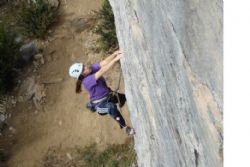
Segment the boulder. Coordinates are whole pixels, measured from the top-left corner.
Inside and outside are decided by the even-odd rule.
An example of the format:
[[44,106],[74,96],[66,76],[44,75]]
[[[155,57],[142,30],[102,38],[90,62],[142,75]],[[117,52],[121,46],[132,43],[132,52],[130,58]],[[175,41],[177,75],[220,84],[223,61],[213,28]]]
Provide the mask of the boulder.
[[39,106],[42,101],[42,100],[46,95],[45,91],[45,86],[36,82],[34,77],[32,76],[24,80],[20,87],[18,95],[21,96],[23,101],[25,101],[32,100],[35,105],[39,110],[40,108]]

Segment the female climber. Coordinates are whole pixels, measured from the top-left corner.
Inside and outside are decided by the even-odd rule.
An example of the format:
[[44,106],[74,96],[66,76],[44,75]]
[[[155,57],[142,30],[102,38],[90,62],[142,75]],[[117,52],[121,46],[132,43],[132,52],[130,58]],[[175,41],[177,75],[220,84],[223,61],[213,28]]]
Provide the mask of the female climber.
[[[103,75],[105,73],[118,61],[123,57],[122,52],[118,50],[99,63],[93,64],[89,66],[84,66],[83,63],[75,63],[69,67],[69,75],[74,78],[77,78],[76,86],[75,90],[77,94],[81,92],[81,85],[83,84],[88,93],[89,93],[90,101],[87,106],[89,108],[93,111],[97,111],[98,114],[103,115],[109,114],[114,120],[116,120],[122,130],[124,128],[128,135],[133,135],[134,131],[131,127],[127,126],[124,119],[118,110],[116,104],[119,100],[112,95],[112,91],[107,85]],[[122,107],[126,100],[126,99],[124,94],[118,94]]]

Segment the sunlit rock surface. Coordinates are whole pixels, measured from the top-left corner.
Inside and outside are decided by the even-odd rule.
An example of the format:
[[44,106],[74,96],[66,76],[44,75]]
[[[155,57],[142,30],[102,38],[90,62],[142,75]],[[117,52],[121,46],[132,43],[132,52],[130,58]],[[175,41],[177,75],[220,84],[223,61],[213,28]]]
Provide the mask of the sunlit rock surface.
[[138,157],[138,163],[140,167],[222,167],[223,157],[223,129],[222,125],[223,121],[223,56],[223,4],[222,0],[122,0],[110,0],[114,13],[119,44],[125,55],[121,62],[125,83],[125,87],[132,124],[136,131],[135,140],[135,147]]

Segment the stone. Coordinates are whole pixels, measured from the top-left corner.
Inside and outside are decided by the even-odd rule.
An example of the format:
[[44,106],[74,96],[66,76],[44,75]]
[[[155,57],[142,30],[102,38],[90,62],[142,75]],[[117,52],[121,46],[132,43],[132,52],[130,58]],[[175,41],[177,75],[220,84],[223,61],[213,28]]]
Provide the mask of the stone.
[[125,89],[131,122],[136,132],[134,137],[138,166],[143,167],[180,167],[184,166],[191,167],[219,167],[223,166],[223,157],[221,153],[223,142],[223,133],[222,128],[223,102],[223,0],[200,1],[196,0],[162,0],[155,1],[137,0],[128,0],[124,1],[116,0],[110,0],[111,5],[114,12],[117,36],[121,50],[124,52],[124,56],[121,60],[122,71],[125,84]]
[[36,47],[39,51],[42,51],[43,50],[45,46],[45,42],[44,41],[40,39],[36,39],[35,41],[34,39],[34,43]]
[[51,33],[49,34],[53,33],[53,30],[48,30],[48,33]]
[[66,153],[67,158],[70,160],[72,160],[73,159],[70,153]]
[[24,100],[23,96],[18,96],[17,101],[19,102],[23,102]]
[[60,127],[62,125],[62,121],[60,121],[58,123]]
[[51,37],[47,40],[51,43],[57,39],[55,37]]
[[102,140],[98,135],[95,140],[96,143],[99,144],[103,141]]
[[58,8],[60,3],[59,0],[48,0],[48,3],[53,6],[53,7]]
[[32,100],[34,105],[36,109],[37,110],[41,110],[42,108],[41,103],[40,105],[40,101],[37,101],[34,97]]
[[13,133],[13,134],[17,134],[15,133],[17,132],[15,128],[11,127],[9,127],[9,131]]
[[11,101],[12,105],[16,105],[17,101],[16,99],[11,99]]
[[44,58],[41,58],[40,61],[42,65],[46,63],[45,62]]
[[6,118],[5,114],[4,113],[0,113],[0,123],[3,122],[5,122]]
[[22,46],[20,49],[20,54],[21,52],[22,57],[25,61],[29,61],[33,59],[34,55],[36,55],[38,52],[38,50],[35,45],[34,41],[32,42],[31,42]]
[[48,53],[50,54],[54,54],[56,51],[57,50],[52,50]]
[[37,61],[34,61],[33,64],[36,70],[37,68],[38,70],[39,64]]
[[137,167],[136,163],[132,163],[131,167]]
[[16,37],[15,40],[16,43],[20,43],[23,42],[23,37],[20,35]]
[[35,60],[42,59],[43,58],[43,54],[39,53],[34,56]]

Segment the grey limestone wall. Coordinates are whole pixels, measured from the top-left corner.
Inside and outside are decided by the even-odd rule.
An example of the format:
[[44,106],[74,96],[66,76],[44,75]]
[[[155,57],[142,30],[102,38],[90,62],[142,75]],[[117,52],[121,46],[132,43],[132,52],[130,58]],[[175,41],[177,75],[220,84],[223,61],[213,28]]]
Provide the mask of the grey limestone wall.
[[132,124],[136,131],[135,140],[135,147],[138,158],[138,163],[140,167],[220,167],[223,163],[223,129],[222,125],[223,119],[223,44],[223,0],[110,0],[114,12],[117,32],[120,47],[126,56],[121,60],[123,74],[125,83],[125,87]]

